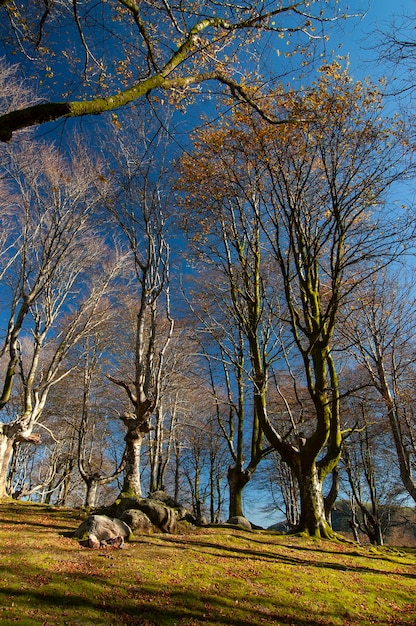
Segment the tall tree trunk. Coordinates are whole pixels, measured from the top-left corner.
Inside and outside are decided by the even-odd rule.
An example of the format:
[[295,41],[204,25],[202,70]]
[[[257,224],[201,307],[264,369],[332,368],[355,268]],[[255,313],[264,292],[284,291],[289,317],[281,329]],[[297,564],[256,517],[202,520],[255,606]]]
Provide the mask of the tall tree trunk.
[[249,481],[251,477],[251,473],[249,471],[245,470],[239,465],[229,466],[227,477],[229,489],[229,518],[237,516],[243,516],[242,497],[244,487]]
[[357,512],[356,503],[353,495],[350,500],[351,515],[351,519],[349,521],[349,525],[351,529],[353,534],[354,540],[358,544],[360,544],[360,540],[359,533],[360,528],[357,517]]
[[195,471],[193,482],[189,476],[190,485],[193,492],[192,494],[193,504],[193,510],[194,516],[198,525],[203,521],[202,508],[203,503],[200,498],[200,477],[201,473],[200,462],[200,455],[197,453]]
[[312,463],[305,466],[301,466],[298,477],[299,484],[301,509],[300,520],[297,532],[304,532],[311,536],[322,538],[333,538],[335,534],[328,523],[325,513],[325,505],[322,488],[322,481],[319,476],[317,467],[314,460]]
[[339,490],[340,481],[339,476],[339,470],[337,465],[332,471],[332,478],[331,487],[328,493],[324,498],[325,514],[328,523],[332,528],[332,512],[334,509]]
[[175,501],[178,501],[179,497],[180,485],[180,478],[181,458],[180,446],[175,442],[175,462],[174,467],[175,465],[174,474],[174,494],[173,496]]
[[84,507],[88,509],[93,509],[95,506],[98,484],[97,480],[91,477],[86,483],[86,492],[85,496]]
[[384,540],[382,528],[381,524],[379,520],[377,520],[377,523],[375,527],[375,539],[376,545],[381,546],[385,545],[384,544]]
[[66,506],[66,504],[68,497],[71,484],[72,473],[73,467],[72,462],[68,471],[63,479],[58,493],[59,493],[56,503],[57,506]]
[[133,431],[128,430],[125,439],[126,444],[124,457],[125,461],[123,486],[122,489],[122,495],[125,497],[141,497],[142,493],[141,487],[140,464],[141,466],[141,451],[143,439],[143,434],[137,429],[131,430]]
[[215,502],[216,472],[216,468],[215,459],[211,453],[210,458],[210,515],[210,522],[215,524]]
[[10,437],[5,431],[4,433],[5,427],[0,432],[0,499],[8,496],[7,489],[7,482],[8,468],[12,457],[13,451],[14,437]]
[[149,448],[150,475],[149,482],[149,492],[151,493],[163,488],[159,483],[159,477],[160,461],[163,432],[163,416],[161,406],[159,406],[155,413],[155,426],[153,431],[153,437],[149,433],[149,440],[148,438]]
[[211,462],[210,469],[210,490],[209,494],[210,508],[210,522],[213,523],[215,522],[215,481],[214,468],[212,463]]

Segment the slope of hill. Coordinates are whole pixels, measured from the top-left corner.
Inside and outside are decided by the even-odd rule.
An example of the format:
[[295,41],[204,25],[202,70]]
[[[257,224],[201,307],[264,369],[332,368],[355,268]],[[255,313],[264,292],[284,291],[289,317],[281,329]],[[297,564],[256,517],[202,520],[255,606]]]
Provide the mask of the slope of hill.
[[190,529],[179,535],[156,534],[136,537],[123,551],[110,548],[95,550],[82,547],[70,536],[81,520],[76,511],[26,503],[6,501],[0,504],[0,622],[4,624],[41,625],[138,625],[157,626],[190,625],[256,626],[260,624],[290,626],[414,625],[416,621],[416,555],[413,549],[371,548],[344,542],[315,541],[297,537],[287,537],[268,531],[242,531],[224,528]]

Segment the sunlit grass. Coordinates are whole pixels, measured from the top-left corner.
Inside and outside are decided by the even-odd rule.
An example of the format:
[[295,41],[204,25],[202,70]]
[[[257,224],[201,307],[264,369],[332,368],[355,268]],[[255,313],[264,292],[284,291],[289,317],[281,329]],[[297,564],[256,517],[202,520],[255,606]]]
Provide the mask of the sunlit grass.
[[248,532],[222,528],[208,528],[173,536],[161,534],[138,536],[123,550],[109,548],[95,551],[80,546],[70,535],[81,521],[76,511],[15,502],[5,502],[0,505],[0,623],[9,623],[53,625],[57,624],[156,625],[165,626],[201,624],[209,625],[252,626],[260,624],[306,626],[329,625],[414,625],[416,621],[416,558],[413,550],[385,548],[375,549],[348,544],[280,536],[266,531]]

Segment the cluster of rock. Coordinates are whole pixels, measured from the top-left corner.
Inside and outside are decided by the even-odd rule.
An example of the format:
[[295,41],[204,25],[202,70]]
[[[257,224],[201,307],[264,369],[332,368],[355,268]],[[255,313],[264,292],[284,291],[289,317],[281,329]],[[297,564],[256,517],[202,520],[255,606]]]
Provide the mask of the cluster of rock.
[[[196,525],[196,520],[190,516],[186,508],[177,503],[164,492],[158,491],[150,494],[147,498],[121,498],[102,514],[93,514],[83,521],[74,534],[75,538],[79,539],[81,544],[93,548],[99,548],[108,546],[123,547],[125,542],[133,533],[144,534],[156,531],[172,534],[176,534],[178,530],[178,523],[184,520]],[[251,530],[252,526],[249,521],[241,517],[228,519],[227,524],[246,530]]]
[[133,531],[141,533],[146,532],[150,532],[154,529],[167,533],[176,534],[178,527],[178,522],[188,518],[188,513],[187,509],[175,501],[162,491],[152,492],[147,498],[123,498],[116,502],[115,509],[116,516],[129,524]]
[[163,492],[150,493],[148,498],[121,498],[103,514],[93,514],[83,521],[74,534],[75,538],[79,539],[81,544],[93,548],[112,546],[122,548],[126,539],[134,532],[141,534],[155,531],[176,534],[179,520],[185,520],[188,516],[187,509],[176,502]]

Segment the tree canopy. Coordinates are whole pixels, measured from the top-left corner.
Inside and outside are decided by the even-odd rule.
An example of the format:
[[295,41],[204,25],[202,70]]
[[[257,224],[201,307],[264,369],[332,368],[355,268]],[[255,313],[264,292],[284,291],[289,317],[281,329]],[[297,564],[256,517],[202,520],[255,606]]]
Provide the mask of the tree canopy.
[[[0,140],[9,141],[15,131],[56,119],[103,113],[142,99],[153,93],[168,92],[168,97],[175,103],[198,94],[202,84],[212,81],[227,88],[235,99],[249,101],[254,108],[258,108],[256,100],[260,82],[255,68],[264,46],[262,35],[266,34],[274,38],[276,48],[283,44],[287,55],[302,52],[317,39],[317,26],[338,20],[341,15],[337,2],[308,1],[304,0],[279,2],[258,0],[240,3],[191,1],[170,3],[164,0],[154,3],[141,3],[134,0],[102,1],[93,4],[74,1],[70,3],[45,1],[16,3],[10,0],[1,1],[0,52],[9,62],[13,59],[23,63],[34,92],[43,101],[21,108],[11,107],[0,114]],[[249,58],[248,72],[241,71]]]

